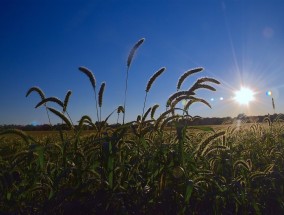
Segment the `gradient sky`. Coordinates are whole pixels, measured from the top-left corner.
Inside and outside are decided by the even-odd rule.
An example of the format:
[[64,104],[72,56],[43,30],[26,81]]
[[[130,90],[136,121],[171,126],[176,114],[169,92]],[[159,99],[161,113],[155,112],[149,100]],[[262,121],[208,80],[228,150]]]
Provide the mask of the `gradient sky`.
[[[197,91],[197,96],[208,100],[212,105],[212,110],[203,104],[194,104],[190,110],[190,114],[211,117],[235,116],[243,112],[249,115],[273,113],[271,98],[264,93],[270,89],[275,100],[276,112],[283,112],[284,98],[284,0],[278,0],[174,0],[170,1],[160,0],[99,0],[85,1],[79,0],[0,0],[0,124],[29,124],[33,122],[40,124],[48,122],[44,108],[33,108],[41,99],[35,93],[26,98],[25,94],[30,87],[39,86],[47,97],[56,96],[63,100],[67,91],[72,90],[69,106],[69,113],[75,122],[83,115],[90,115],[95,122],[95,98],[88,78],[78,70],[78,66],[86,66],[94,72],[98,87],[104,80],[106,84],[103,105],[103,116],[107,116],[112,110],[123,104],[126,70],[126,60],[132,46],[141,38],[146,39],[135,56],[129,74],[129,79],[126,120],[134,120],[142,111],[146,84],[151,76],[162,67],[167,68],[164,74],[156,80],[148,96],[147,107],[160,103],[159,111],[164,111],[167,98],[176,91],[176,85],[180,76],[189,69],[197,67],[205,67],[204,72],[192,76],[184,82],[183,89],[188,89],[197,78],[204,76],[214,77],[222,83],[215,92],[204,90]],[[233,94],[242,84],[256,91],[256,100],[248,106],[241,106],[232,101]],[[53,116],[52,123],[59,122],[58,117]],[[109,121],[116,122],[116,115]],[[55,105],[50,106],[60,108]]]

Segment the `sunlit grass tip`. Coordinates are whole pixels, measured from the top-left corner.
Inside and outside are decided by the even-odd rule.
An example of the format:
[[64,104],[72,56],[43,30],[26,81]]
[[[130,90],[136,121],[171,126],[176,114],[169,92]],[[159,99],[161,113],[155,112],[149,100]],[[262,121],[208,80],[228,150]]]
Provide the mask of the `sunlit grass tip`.
[[186,78],[190,76],[192,74],[197,73],[203,71],[204,68],[200,67],[196,68],[186,71],[181,77],[180,75],[180,77],[177,84],[177,90],[178,90],[180,89],[182,84]]

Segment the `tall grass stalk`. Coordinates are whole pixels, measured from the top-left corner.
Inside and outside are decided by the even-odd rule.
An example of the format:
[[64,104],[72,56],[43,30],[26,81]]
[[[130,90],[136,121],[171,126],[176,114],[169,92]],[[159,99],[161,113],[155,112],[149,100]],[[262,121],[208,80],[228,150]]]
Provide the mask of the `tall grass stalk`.
[[96,80],[94,75],[91,70],[87,69],[89,68],[84,67],[80,66],[82,67],[79,67],[79,70],[82,72],[86,75],[87,75],[90,81],[95,94],[96,111],[97,117],[98,122],[99,120],[98,105],[97,97],[96,86]]
[[164,67],[163,67],[157,71],[149,80],[146,87],[145,92],[144,102],[143,106],[142,117],[143,117],[145,109],[146,104],[147,96],[152,86],[152,85],[157,78],[164,72],[166,68]]
[[[39,87],[35,86],[33,87],[32,87],[27,91],[26,96],[27,98],[32,91],[33,93],[33,91],[38,93],[42,100],[46,99],[45,98],[45,94],[44,93]],[[44,104],[45,108],[49,123],[50,126],[52,126],[48,110],[46,104]]]
[[104,81],[101,85],[98,96],[99,112],[100,117],[99,121],[101,122],[101,116],[102,112],[101,114],[102,111],[101,111],[103,99],[103,96],[106,83]]
[[138,48],[142,45],[145,40],[143,37],[142,39],[141,39],[134,45],[129,54],[127,61],[127,69],[126,74],[125,89],[123,106],[124,110],[123,117],[123,124],[125,124],[126,105],[127,92],[128,84],[128,75],[131,63],[133,59],[134,55]]
[[69,91],[67,92],[63,103],[63,114],[66,113],[69,119],[72,124],[74,128],[74,125],[72,119],[69,114],[67,110],[68,104],[69,104],[70,96],[72,95],[72,91],[71,90],[67,90]]
[[272,105],[274,112],[275,115],[275,104],[273,96],[272,99]]

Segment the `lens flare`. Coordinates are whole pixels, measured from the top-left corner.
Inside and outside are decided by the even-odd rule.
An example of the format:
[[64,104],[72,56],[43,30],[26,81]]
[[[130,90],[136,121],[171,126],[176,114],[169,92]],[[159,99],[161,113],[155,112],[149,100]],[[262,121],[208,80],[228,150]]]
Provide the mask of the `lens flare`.
[[38,122],[36,121],[32,121],[30,124],[33,126],[37,126],[38,124]]
[[272,96],[272,92],[271,91],[267,91],[266,94],[268,96]]

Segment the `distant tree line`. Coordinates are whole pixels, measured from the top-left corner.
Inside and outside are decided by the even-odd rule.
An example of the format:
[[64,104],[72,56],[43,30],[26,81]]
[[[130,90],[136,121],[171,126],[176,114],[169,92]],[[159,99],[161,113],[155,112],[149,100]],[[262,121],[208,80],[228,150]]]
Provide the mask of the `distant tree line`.
[[190,120],[186,119],[180,122],[186,125],[192,126],[203,125],[214,125],[231,124],[237,121],[237,120],[241,120],[244,123],[252,123],[263,122],[265,118],[269,117],[268,118],[272,121],[274,121],[278,118],[284,120],[284,115],[282,114],[265,115],[253,116],[247,116],[243,113],[239,113],[237,117],[231,118],[233,117],[221,117],[223,118],[218,117],[214,117],[198,118],[195,120]]
[[[263,122],[266,117],[267,117],[272,121],[276,120],[278,116],[278,118],[284,120],[284,115],[282,114],[265,115],[259,116],[246,116],[245,114],[241,113],[236,117],[232,118],[233,117],[212,117],[198,118],[192,121],[193,120],[184,119],[186,120],[180,120],[179,123],[181,123],[185,125],[193,126],[202,125],[212,125],[231,124],[235,122],[237,120],[242,120],[243,123],[250,123]],[[67,125],[58,123],[59,124],[51,125],[47,124],[39,125],[18,125],[14,124],[4,125],[0,125],[0,130],[13,129],[20,129],[24,131],[41,131],[64,130],[68,130],[68,126]],[[83,130],[90,130],[93,128],[84,124]],[[107,125],[113,127],[119,126],[119,124],[110,124],[112,125]],[[75,125],[76,129],[77,125]]]
[[48,124],[36,125],[22,125],[11,124],[7,125],[0,125],[0,130],[13,129],[19,129],[25,131],[48,131],[62,129],[62,130],[66,130],[69,128],[64,124],[60,124],[52,125],[52,126]]

